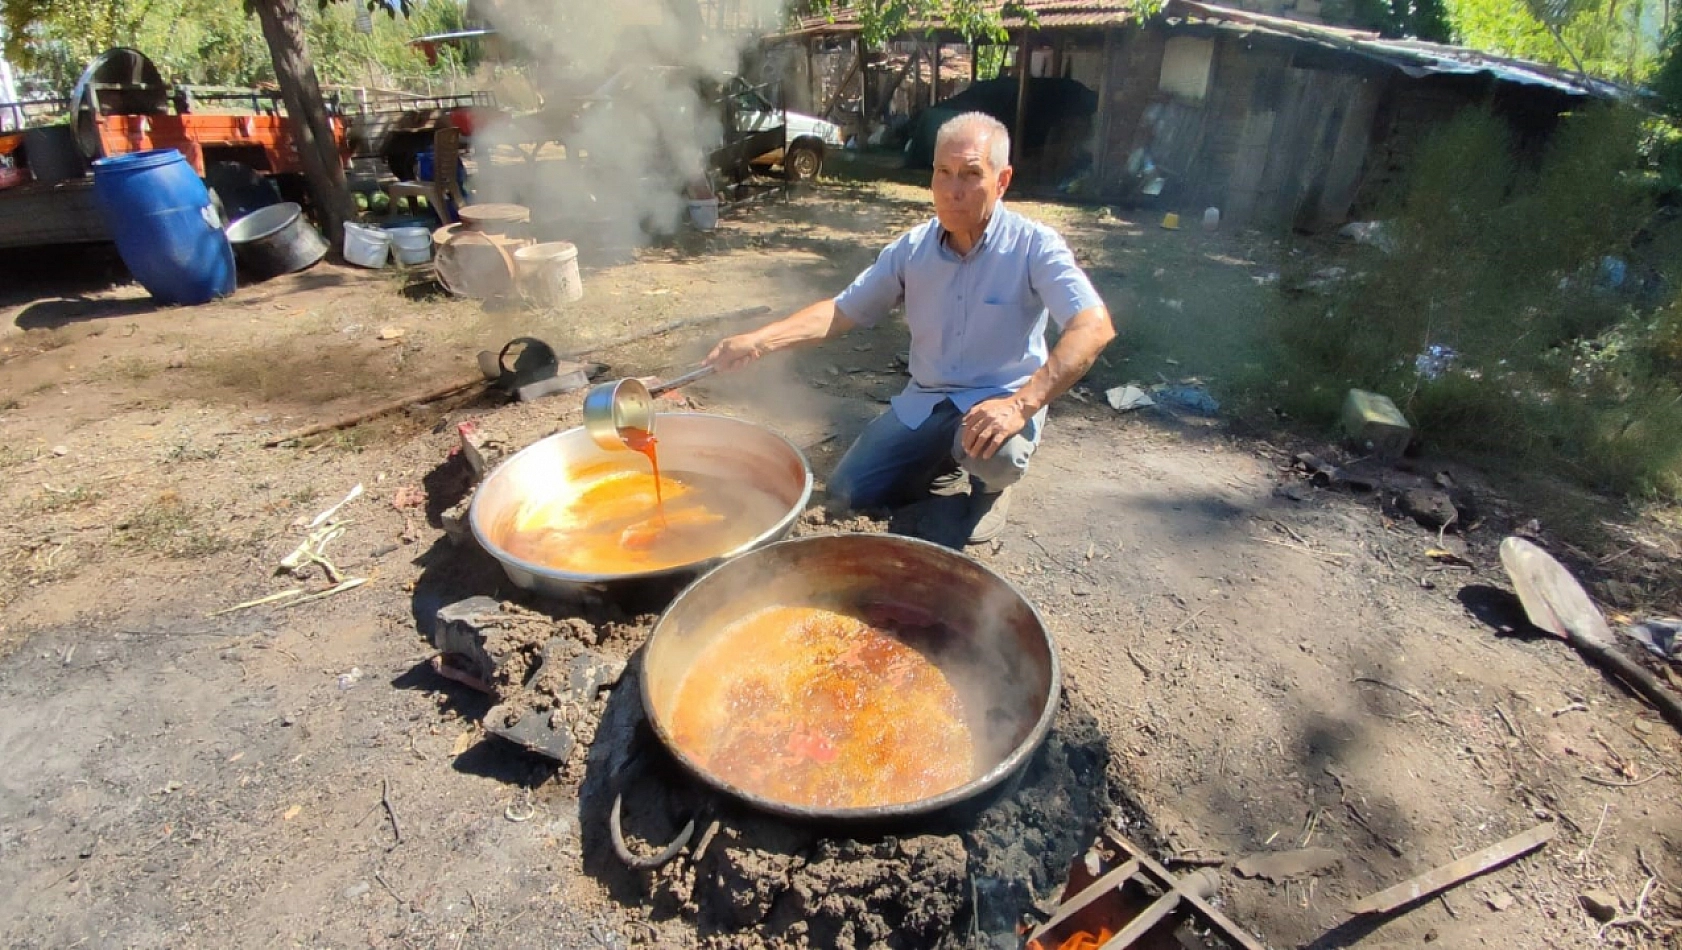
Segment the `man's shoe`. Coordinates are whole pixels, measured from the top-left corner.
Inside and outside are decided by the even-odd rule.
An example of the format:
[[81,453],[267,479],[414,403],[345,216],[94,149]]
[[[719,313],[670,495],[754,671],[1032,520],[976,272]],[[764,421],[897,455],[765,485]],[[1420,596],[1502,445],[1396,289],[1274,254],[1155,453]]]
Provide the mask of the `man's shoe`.
[[1003,531],[1007,523],[1010,501],[1011,487],[997,492],[972,492],[969,501],[969,521],[972,525],[967,544],[972,545],[982,544],[995,540]]
[[966,487],[968,476],[967,472],[954,461],[949,461],[947,467],[943,468],[934,478],[929,487],[929,494],[937,496],[952,496],[962,494]]

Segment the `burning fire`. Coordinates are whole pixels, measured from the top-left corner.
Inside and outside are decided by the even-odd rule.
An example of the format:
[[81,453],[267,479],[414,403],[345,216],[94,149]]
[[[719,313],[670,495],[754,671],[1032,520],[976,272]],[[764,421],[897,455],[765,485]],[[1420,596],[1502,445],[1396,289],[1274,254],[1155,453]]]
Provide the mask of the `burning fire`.
[[1054,948],[1049,947],[1038,939],[1030,940],[1027,945],[1027,950],[1099,950],[1116,932],[1101,926],[1097,934],[1081,931],[1066,938]]

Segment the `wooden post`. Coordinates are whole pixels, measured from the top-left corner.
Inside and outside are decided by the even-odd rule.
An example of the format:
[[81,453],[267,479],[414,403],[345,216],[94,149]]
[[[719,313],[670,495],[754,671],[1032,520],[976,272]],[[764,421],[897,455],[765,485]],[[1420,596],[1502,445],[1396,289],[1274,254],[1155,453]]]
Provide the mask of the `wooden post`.
[[921,64],[924,57],[924,46],[920,42],[915,44],[910,65],[913,70],[913,85],[908,100],[908,114],[916,111],[921,104],[923,91],[923,78],[921,74]]
[[809,96],[808,101],[808,109],[814,110],[818,107],[820,100],[821,86],[816,72],[814,51],[815,41],[812,37],[808,37],[805,46]]
[[932,75],[932,86],[929,104],[932,108],[940,99],[941,67],[944,50],[944,45],[937,39],[934,48]]
[[1028,86],[1030,75],[1031,44],[1032,32],[1024,27],[1022,33],[1018,53],[1018,77],[1019,83],[1014,126],[1012,132],[1012,165],[1020,165],[1024,155],[1024,133],[1026,121],[1028,100]]
[[862,148],[869,138],[873,115],[873,86],[867,52],[861,37],[856,37],[855,43],[861,82],[861,110],[860,123],[861,127],[859,135]]
[[1093,156],[1093,166],[1091,194],[1096,197],[1104,193],[1106,162],[1110,149],[1110,123],[1112,88],[1112,65],[1116,44],[1116,28],[1105,28],[1101,67]]
[[972,42],[969,45],[971,63],[970,74],[970,86],[975,85],[979,79],[979,60],[981,49],[980,45]]

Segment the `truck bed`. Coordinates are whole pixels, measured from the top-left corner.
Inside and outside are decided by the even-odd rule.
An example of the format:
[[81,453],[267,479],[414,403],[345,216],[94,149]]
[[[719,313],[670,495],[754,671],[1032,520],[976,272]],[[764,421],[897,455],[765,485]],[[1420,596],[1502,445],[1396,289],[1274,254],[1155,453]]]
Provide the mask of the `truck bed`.
[[113,240],[95,201],[92,177],[86,177],[53,183],[32,182],[0,190],[0,249],[66,244],[99,243]]

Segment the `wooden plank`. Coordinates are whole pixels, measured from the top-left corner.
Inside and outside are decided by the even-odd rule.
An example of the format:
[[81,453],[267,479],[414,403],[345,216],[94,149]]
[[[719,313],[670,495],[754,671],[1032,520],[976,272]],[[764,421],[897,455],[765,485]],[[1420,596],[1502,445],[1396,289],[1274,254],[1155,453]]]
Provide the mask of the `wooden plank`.
[[1094,139],[1094,162],[1090,185],[1093,195],[1102,194],[1111,145],[1109,140],[1110,134],[1110,118],[1113,106],[1111,101],[1112,85],[1112,65],[1116,44],[1116,29],[1105,28],[1098,98],[1098,113]]
[[1295,204],[1296,185],[1306,159],[1305,151],[1312,150],[1310,125],[1317,117],[1322,94],[1319,72],[1289,68],[1284,71],[1283,89],[1260,189],[1261,197],[1254,216],[1267,228],[1290,224]]
[[1024,154],[1024,137],[1026,121],[1028,96],[1028,86],[1031,68],[1030,57],[1032,32],[1024,29],[1021,35],[1018,56],[1018,78],[1019,84],[1015,114],[1012,132],[1012,153],[1011,160],[1014,165],[1020,165]]
[[1359,190],[1370,143],[1373,139],[1373,126],[1379,102],[1379,84],[1375,81],[1361,81],[1348,92],[1349,104],[1343,113],[1342,126],[1327,169],[1325,181],[1310,220],[1312,230],[1324,230],[1338,226],[1345,220]]
[[1254,215],[1259,198],[1262,178],[1267,159],[1267,144],[1271,138],[1276,118],[1275,112],[1252,112],[1244,122],[1228,186],[1228,202],[1230,207],[1223,210],[1223,218],[1235,224],[1247,224]]
[[1139,861],[1131,860],[1103,875],[1060,906],[1053,916],[1036,928],[1030,936],[1030,941],[1044,938],[1062,924],[1102,898],[1123,887],[1142,867]]
[[1529,830],[1365,898],[1350,906],[1350,913],[1358,915],[1387,912],[1430,896],[1494,868],[1540,847],[1557,834],[1557,823],[1547,821]]
[[1295,172],[1282,192],[1281,210],[1292,228],[1306,229],[1323,191],[1342,124],[1350,99],[1348,92],[1352,85],[1359,82],[1358,77],[1345,76],[1315,84],[1302,117],[1297,143],[1299,155]]

